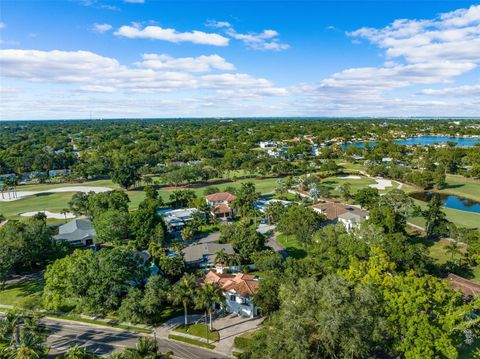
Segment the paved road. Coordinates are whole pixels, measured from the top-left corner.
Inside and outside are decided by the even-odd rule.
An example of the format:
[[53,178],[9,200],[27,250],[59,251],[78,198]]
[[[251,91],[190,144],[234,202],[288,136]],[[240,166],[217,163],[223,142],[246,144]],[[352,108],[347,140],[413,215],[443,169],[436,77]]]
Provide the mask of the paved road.
[[[128,347],[134,347],[138,339],[143,334],[103,327],[91,326],[85,324],[70,322],[48,318],[43,318],[42,321],[49,329],[50,333],[47,340],[48,344],[51,348],[51,353],[56,354],[64,352],[69,348],[75,345],[86,347],[89,351],[99,355],[105,355],[115,351],[120,351]],[[161,352],[173,351],[176,356],[187,359],[225,359],[226,357],[208,350],[161,338],[157,338],[158,345]]]

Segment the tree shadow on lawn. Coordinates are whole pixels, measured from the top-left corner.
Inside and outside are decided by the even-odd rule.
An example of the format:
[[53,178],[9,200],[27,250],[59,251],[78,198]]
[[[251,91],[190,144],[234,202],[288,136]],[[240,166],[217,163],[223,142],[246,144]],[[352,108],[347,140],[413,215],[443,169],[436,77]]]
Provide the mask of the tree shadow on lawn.
[[302,259],[306,257],[307,256],[307,252],[305,250],[298,248],[289,246],[284,249],[287,251],[288,255],[296,259]]
[[466,186],[463,184],[447,184],[441,188],[442,190],[451,189],[460,188]]
[[14,284],[10,284],[6,286],[5,290],[11,290],[18,289],[21,296],[28,296],[42,292],[44,287],[44,283],[43,279],[37,279],[35,280],[23,280],[19,282]]

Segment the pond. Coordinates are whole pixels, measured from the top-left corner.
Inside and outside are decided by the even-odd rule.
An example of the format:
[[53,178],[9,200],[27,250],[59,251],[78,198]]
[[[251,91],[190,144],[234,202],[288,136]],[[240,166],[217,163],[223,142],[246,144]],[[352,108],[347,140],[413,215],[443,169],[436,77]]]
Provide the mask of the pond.
[[[455,209],[470,212],[476,213],[480,213],[480,202],[466,198],[453,195],[439,194],[442,200],[443,205],[447,208]],[[409,196],[415,199],[422,201],[427,202],[432,198],[433,192],[414,192],[409,194]]]

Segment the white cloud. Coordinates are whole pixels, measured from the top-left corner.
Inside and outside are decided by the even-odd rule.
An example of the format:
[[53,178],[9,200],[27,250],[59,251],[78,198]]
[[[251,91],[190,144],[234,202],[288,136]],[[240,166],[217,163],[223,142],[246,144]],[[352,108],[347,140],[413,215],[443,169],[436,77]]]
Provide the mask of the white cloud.
[[142,4],[146,1],[144,0],[122,0],[126,3],[131,3]]
[[[420,114],[439,112],[446,115],[448,110],[470,114],[474,112],[475,104],[472,100],[478,90],[476,86],[454,86],[442,89],[417,89],[427,85],[453,83],[457,77],[477,69],[480,62],[480,5],[439,15],[434,19],[413,20],[405,19],[397,19],[384,28],[361,28],[347,34],[355,40],[363,38],[383,49],[386,60],[382,66],[372,67],[351,68],[336,73],[314,85],[303,85],[294,87],[293,91],[306,97],[304,105],[308,108],[352,115],[391,114],[406,116]],[[437,98],[426,100],[424,94]]]
[[190,32],[180,32],[171,28],[163,28],[159,26],[148,26],[142,29],[138,24],[134,24],[134,26],[121,26],[114,34],[116,35],[133,39],[136,38],[157,40],[161,40],[175,43],[182,42],[191,42],[197,44],[201,44],[217,46],[225,46],[229,44],[229,39],[221,35],[213,33],[206,33],[202,31],[194,30]]
[[272,50],[279,51],[288,49],[290,46],[287,44],[280,42],[279,38],[279,33],[274,30],[268,29],[258,33],[251,32],[243,34],[237,32],[229,22],[223,21],[210,20],[206,22],[206,26],[210,27],[223,29],[225,30],[225,34],[232,38],[240,41],[244,43],[247,47],[258,50]]
[[206,24],[207,27],[220,28],[228,28],[232,26],[229,22],[225,21],[208,20]]
[[0,29],[6,28],[6,24],[4,22],[0,21]]
[[110,86],[92,85],[87,85],[79,88],[80,91],[83,92],[103,93],[112,93],[116,92],[116,89],[115,88]]
[[349,37],[364,38],[384,49],[387,57],[392,58],[402,58],[411,63],[417,63],[442,60],[480,63],[480,5],[472,6],[468,9],[462,9],[442,14],[438,18],[431,20],[413,20],[403,19],[397,20],[385,28],[379,29],[365,27],[349,33]]
[[156,70],[179,70],[189,72],[207,72],[215,69],[218,70],[224,70],[229,71],[235,69],[235,66],[227,61],[219,55],[203,55],[196,57],[175,58],[166,54],[143,54],[143,61],[136,63],[139,67]]
[[214,90],[227,88],[233,90],[249,90],[257,96],[269,96],[282,95],[284,90],[277,88],[267,79],[253,77],[247,74],[237,73],[219,73],[207,75],[195,76],[197,72],[234,70],[234,66],[218,55],[201,56],[194,58],[175,58],[167,55],[145,54],[142,61],[135,63],[135,67],[131,67],[120,64],[116,59],[102,56],[88,51],[62,51],[56,50],[50,51],[6,49],[0,51],[0,65],[2,69],[2,76],[6,78],[35,82],[71,85],[79,85],[80,90],[86,92],[93,92],[112,93],[116,91],[150,93],[166,92],[176,90],[186,90],[203,89]]
[[112,29],[112,25],[108,24],[94,24],[93,28],[94,30],[94,31],[102,33],[108,31]]
[[425,89],[419,92],[420,94],[433,96],[451,96],[458,97],[471,96],[480,97],[480,85],[465,85],[463,86],[452,87],[437,89]]

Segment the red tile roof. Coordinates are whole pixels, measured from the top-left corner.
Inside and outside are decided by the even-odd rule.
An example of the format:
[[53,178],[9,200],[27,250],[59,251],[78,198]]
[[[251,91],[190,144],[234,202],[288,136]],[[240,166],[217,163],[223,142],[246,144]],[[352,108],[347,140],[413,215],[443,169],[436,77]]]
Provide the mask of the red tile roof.
[[205,283],[213,283],[221,286],[224,291],[229,291],[233,290],[240,295],[244,297],[249,297],[253,295],[256,291],[260,283],[258,280],[255,280],[255,276],[247,274],[239,273],[235,275],[229,274],[219,274],[211,270],[207,274],[205,278]]
[[227,214],[231,212],[231,207],[226,204],[220,204],[216,206],[215,206],[213,210],[214,213],[217,214]]
[[234,195],[228,192],[220,192],[216,193],[206,196],[207,201],[212,202],[229,202],[234,201],[237,197]]

